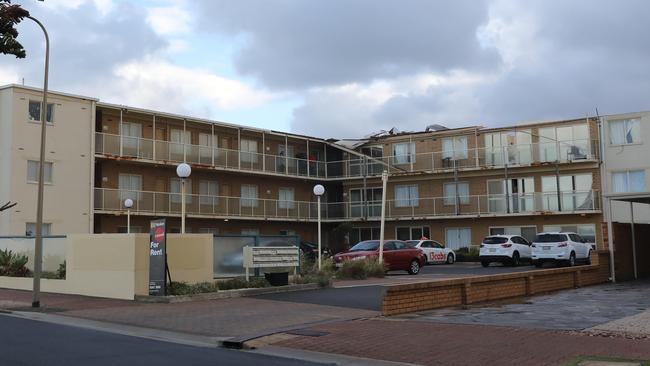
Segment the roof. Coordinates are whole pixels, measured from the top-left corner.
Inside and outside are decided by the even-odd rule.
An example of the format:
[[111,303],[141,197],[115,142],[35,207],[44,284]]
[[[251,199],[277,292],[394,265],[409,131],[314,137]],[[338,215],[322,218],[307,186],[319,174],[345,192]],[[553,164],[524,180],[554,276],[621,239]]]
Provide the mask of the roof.
[[[100,100],[97,98],[80,95],[68,93],[61,92],[53,90],[48,89],[48,95],[53,94],[51,95],[56,95],[74,98],[80,99],[84,99],[94,101],[96,102]],[[28,86],[16,84],[8,84],[4,85],[0,85],[0,90],[9,89],[14,88],[27,90],[42,93],[42,88]]]

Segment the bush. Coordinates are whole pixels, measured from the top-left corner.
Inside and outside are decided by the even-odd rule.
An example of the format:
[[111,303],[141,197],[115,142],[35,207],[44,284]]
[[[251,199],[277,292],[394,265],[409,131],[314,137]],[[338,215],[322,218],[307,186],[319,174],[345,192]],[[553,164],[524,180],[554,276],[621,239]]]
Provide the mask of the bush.
[[384,277],[385,273],[387,269],[384,263],[379,263],[377,259],[366,259],[362,260],[351,260],[345,261],[335,274],[338,279],[365,279],[369,277]]
[[57,278],[60,279],[65,279],[66,277],[66,271],[67,265],[65,260],[62,264],[60,264],[58,269],[56,272]]
[[31,273],[26,266],[28,261],[28,257],[23,255],[14,254],[11,250],[0,250],[0,276],[21,277],[28,277]]
[[479,261],[479,255],[480,249],[476,245],[471,247],[466,247],[460,248],[455,250],[456,256],[456,261],[465,262],[475,261]]
[[265,287],[269,286],[268,282],[263,278],[257,277],[251,277],[248,283],[244,278],[238,277],[227,280],[218,282],[217,283],[219,290],[227,290],[247,288],[258,288]]
[[321,263],[321,270],[318,270],[318,264],[317,260],[310,260],[306,258],[301,258],[300,275],[299,277],[295,278],[295,283],[298,284],[317,283],[321,287],[328,287],[330,284],[334,269],[334,264],[331,257],[325,257]]
[[202,282],[193,284],[189,284],[185,282],[172,282],[169,289],[170,295],[190,295],[204,293],[210,293],[217,292],[221,290],[228,290],[250,288],[260,288],[269,286],[268,282],[262,278],[254,277],[247,281],[243,278],[238,277],[222,281],[210,282]]

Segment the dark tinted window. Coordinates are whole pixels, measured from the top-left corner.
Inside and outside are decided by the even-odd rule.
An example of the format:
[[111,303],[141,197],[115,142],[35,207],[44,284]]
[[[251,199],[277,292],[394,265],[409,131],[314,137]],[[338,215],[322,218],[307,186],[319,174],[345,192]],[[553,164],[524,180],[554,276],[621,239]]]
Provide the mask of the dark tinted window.
[[395,242],[391,242],[393,241],[389,242],[385,242],[384,245],[384,250],[395,250],[396,248]]
[[503,237],[486,237],[483,241],[484,244],[502,244],[507,242],[508,240],[507,238]]
[[[420,246],[420,247],[425,248],[431,248],[432,246],[431,242],[427,241],[424,241]],[[417,243],[420,241],[408,241],[406,242],[414,246],[418,244]]]
[[545,243],[554,242],[562,242],[567,240],[567,238],[565,234],[539,234],[541,235],[537,235],[534,241],[537,242]]
[[357,244],[350,249],[350,251],[370,251],[377,250],[379,246],[379,241],[373,241],[364,241]]
[[443,248],[443,247],[440,243],[433,241],[432,244],[433,247],[436,248]]

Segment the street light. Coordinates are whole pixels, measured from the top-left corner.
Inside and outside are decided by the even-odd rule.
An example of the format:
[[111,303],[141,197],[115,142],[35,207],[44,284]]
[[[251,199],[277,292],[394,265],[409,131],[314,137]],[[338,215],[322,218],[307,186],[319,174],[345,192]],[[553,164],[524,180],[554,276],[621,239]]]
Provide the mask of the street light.
[[130,210],[133,206],[134,203],[132,199],[128,198],[126,200],[125,198],[124,205],[126,209],[127,207],[127,234],[130,234]]
[[186,163],[182,163],[177,166],[176,171],[177,175],[181,180],[181,207],[182,205],[181,212],[181,233],[185,235],[185,213],[186,209],[185,200],[185,180],[190,176],[191,172],[191,167]]
[[385,215],[386,199],[386,195],[388,175],[388,171],[384,170],[382,173],[382,202],[381,211],[380,230],[380,234],[379,257],[379,262],[383,264],[384,233],[385,235]]
[[318,269],[321,270],[321,254],[322,250],[321,243],[321,196],[325,193],[325,189],[323,185],[318,184],[313,187],[313,192],[317,197],[317,208],[318,214],[317,212],[318,224]]
[[47,105],[49,66],[49,51],[50,47],[48,34],[45,28],[41,22],[32,16],[27,16],[27,18],[35,22],[42,30],[44,34],[46,47],[45,52],[43,98],[41,108],[41,134],[40,149],[39,172],[37,203],[36,234],[35,239],[34,267],[33,290],[33,294],[32,307],[36,308],[40,307],[40,282],[42,267],[42,257],[43,239],[42,235],[43,215],[44,170],[46,131]]

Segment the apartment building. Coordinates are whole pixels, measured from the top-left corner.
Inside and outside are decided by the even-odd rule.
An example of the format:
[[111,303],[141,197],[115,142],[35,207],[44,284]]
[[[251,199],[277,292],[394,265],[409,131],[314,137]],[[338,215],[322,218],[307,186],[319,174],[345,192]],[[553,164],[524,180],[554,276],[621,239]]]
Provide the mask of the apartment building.
[[386,168],[390,171],[387,192],[388,201],[386,231],[390,237],[401,239],[418,239],[422,236],[431,237],[444,242],[453,248],[479,244],[484,236],[492,234],[519,234],[532,240],[538,231],[576,231],[602,248],[602,213],[600,205],[600,182],[598,148],[598,119],[584,118],[499,128],[474,127],[455,129],[439,128],[413,133],[390,132],[378,135],[360,143],[357,149],[370,157],[365,180],[349,180],[342,183],[349,202],[350,216],[363,216],[367,222],[354,224],[353,240],[378,238],[379,232],[378,218],[381,208],[381,183],[377,173]]
[[[485,234],[516,233],[531,238],[538,232],[552,230],[572,230],[603,246],[600,190],[598,120],[590,118],[523,125],[506,128],[471,127],[458,129],[431,128],[420,132],[401,133],[396,131],[379,134],[351,146],[319,138],[272,131],[105,103],[93,98],[52,93],[52,122],[48,124],[47,169],[52,177],[45,190],[45,221],[50,233],[95,232],[118,232],[126,230],[125,198],[132,198],[131,231],[144,231],[153,217],[168,217],[172,230],[180,229],[180,183],[174,168],[182,161],[192,165],[192,173],[187,182],[186,231],[220,233],[296,234],[307,240],[316,240],[317,204],[311,188],[318,183],[326,187],[321,212],[326,243],[331,230],[344,223],[352,225],[349,241],[378,238],[382,191],[380,177],[383,170],[389,171],[386,216],[386,238],[410,239],[425,236],[444,241],[452,248],[479,244]],[[33,230],[36,186],[33,182],[33,159],[38,156],[38,123],[33,123],[40,98],[38,89],[14,85],[0,87],[1,168],[13,174],[0,177],[0,200],[20,203],[13,211],[0,215],[0,234],[22,235]]]
[[611,248],[615,266],[617,279],[628,279],[650,276],[650,247],[645,239],[650,233],[650,145],[650,112],[637,112],[604,116],[602,120],[602,154],[603,158],[602,175],[604,198],[604,211],[612,244]]

